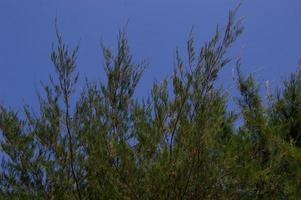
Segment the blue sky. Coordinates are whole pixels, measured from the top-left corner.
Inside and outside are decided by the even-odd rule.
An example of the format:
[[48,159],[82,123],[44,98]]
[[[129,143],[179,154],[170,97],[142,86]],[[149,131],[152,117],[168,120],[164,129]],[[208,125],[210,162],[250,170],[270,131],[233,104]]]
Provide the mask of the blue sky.
[[[83,77],[86,76],[92,80],[103,78],[100,44],[101,39],[110,47],[116,47],[116,37],[118,30],[128,23],[127,28],[131,49],[136,60],[148,59],[149,65],[138,88],[138,94],[145,95],[154,80],[161,80],[172,72],[174,54],[177,47],[185,56],[185,42],[193,25],[198,48],[212,36],[217,24],[224,25],[229,10],[242,1],[232,0],[85,0],[0,0],[0,103],[19,109],[24,102],[34,106],[37,105],[36,90],[40,88],[40,80],[47,82],[49,74],[53,73],[50,57],[51,47],[55,40],[54,27],[54,20],[57,15],[60,29],[67,43],[74,47],[80,40],[80,47],[78,63],[78,69]],[[237,17],[244,17],[245,32],[237,42],[231,52],[232,56],[241,55],[243,64],[243,71],[255,73],[260,81],[270,80],[271,84],[276,85],[288,75],[297,68],[298,61],[301,56],[300,36],[301,32],[301,0],[295,0],[285,1],[281,0],[244,0]],[[222,72],[220,80],[227,88],[232,88],[231,65]]]

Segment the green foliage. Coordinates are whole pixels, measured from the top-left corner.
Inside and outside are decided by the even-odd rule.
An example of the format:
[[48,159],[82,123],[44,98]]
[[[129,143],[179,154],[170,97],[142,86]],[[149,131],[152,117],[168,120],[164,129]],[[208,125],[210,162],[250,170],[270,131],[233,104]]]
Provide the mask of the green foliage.
[[[40,106],[39,112],[35,112],[28,106],[24,106],[24,117],[4,106],[0,106],[1,154],[3,158],[1,167],[0,186],[0,199],[190,199],[299,199],[301,184],[301,136],[301,77],[300,72],[294,73],[289,80],[285,81],[283,89],[274,95],[269,93],[269,102],[266,106],[259,93],[259,88],[253,76],[244,77],[241,72],[239,61],[237,68],[237,85],[241,96],[236,100],[241,114],[229,111],[227,93],[215,83],[220,71],[231,61],[226,55],[227,51],[243,30],[239,22],[235,20],[235,12],[230,12],[227,26],[223,31],[218,28],[212,39],[197,51],[193,36],[187,40],[187,64],[177,50],[174,71],[171,78],[154,84],[149,95],[141,101],[134,97],[135,89],[146,66],[145,62],[137,63],[133,61],[125,33],[120,31],[117,44],[117,52],[102,45],[105,72],[107,79],[101,83],[87,82],[78,99],[73,98],[76,91],[79,75],[76,71],[76,60],[78,47],[70,51],[57,30],[57,45],[50,56],[56,71],[56,77],[50,77],[50,85],[43,85],[44,92],[38,95]],[[242,126],[235,125],[237,119],[243,120]]]

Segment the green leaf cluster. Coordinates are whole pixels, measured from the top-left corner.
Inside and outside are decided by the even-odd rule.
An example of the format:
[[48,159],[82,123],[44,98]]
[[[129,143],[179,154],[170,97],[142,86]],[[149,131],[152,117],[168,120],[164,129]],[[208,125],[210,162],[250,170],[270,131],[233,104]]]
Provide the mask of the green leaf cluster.
[[[170,78],[153,84],[150,94],[142,99],[135,98],[135,90],[146,66],[145,62],[137,63],[133,60],[125,33],[119,32],[116,52],[102,44],[106,80],[98,82],[87,81],[83,91],[77,91],[79,76],[76,70],[77,47],[71,51],[57,30],[57,46],[53,48],[51,59],[57,75],[50,78],[50,85],[43,85],[44,90],[39,95],[39,110],[35,111],[28,106],[24,106],[24,114],[21,118],[18,113],[1,105],[0,110],[1,150],[2,160],[0,180],[0,199],[194,199],[298,199],[301,195],[301,71],[294,72],[289,79],[284,82],[283,87],[274,93],[268,92],[267,102],[259,94],[260,88],[252,75],[245,77],[240,71],[240,62],[237,62],[237,71],[236,84],[240,95],[236,100],[239,112],[228,109],[229,95],[216,82],[219,72],[226,66],[233,63],[227,56],[227,52],[243,30],[240,21],[235,20],[235,12],[230,12],[227,25],[224,29],[217,28],[216,32],[212,39],[197,50],[192,34],[187,41],[187,62],[181,55],[180,51],[176,52],[174,70]],[[237,120],[243,121],[241,125],[237,125]],[[73,94],[81,92],[78,98]]]

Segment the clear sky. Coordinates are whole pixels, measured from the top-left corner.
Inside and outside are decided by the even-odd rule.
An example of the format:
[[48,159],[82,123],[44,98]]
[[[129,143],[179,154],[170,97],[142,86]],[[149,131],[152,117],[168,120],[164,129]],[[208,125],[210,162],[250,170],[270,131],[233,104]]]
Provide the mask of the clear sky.
[[[94,80],[103,77],[102,66],[103,61],[101,56],[100,45],[102,39],[109,47],[115,47],[118,29],[128,23],[127,27],[130,45],[136,60],[148,59],[150,64],[138,88],[138,93],[144,96],[154,80],[161,80],[172,72],[174,51],[178,47],[184,55],[185,51],[185,42],[193,25],[198,47],[209,39],[214,31],[217,24],[224,25],[229,10],[237,5],[240,1],[232,0],[96,0],[0,0],[0,103],[19,109],[24,102],[34,106],[38,102],[34,92],[39,88],[40,80],[47,82],[49,73],[53,73],[50,59],[51,45],[55,41],[54,26],[54,18],[58,16],[59,26],[66,42],[73,46],[80,42],[78,69],[82,75]],[[231,54],[242,56],[243,70],[247,72],[254,72],[260,81],[270,80],[273,85],[277,84],[286,76],[297,68],[298,61],[301,56],[301,0],[244,0],[238,16],[244,18],[245,32],[235,45]],[[231,66],[223,71],[220,80],[227,88],[234,84],[231,77]]]

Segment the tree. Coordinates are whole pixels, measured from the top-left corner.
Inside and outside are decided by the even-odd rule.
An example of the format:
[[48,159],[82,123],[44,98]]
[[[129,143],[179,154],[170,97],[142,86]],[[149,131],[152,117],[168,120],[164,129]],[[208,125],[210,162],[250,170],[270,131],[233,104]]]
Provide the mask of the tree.
[[[297,199],[300,195],[301,178],[300,123],[300,73],[296,72],[285,84],[283,90],[269,96],[270,101],[266,106],[259,94],[259,88],[253,76],[243,77],[240,68],[240,62],[237,62],[237,85],[241,95],[237,100],[240,114],[227,109],[228,95],[216,82],[219,71],[232,61],[226,55],[227,51],[243,31],[240,21],[235,20],[235,12],[230,12],[227,25],[224,30],[218,28],[213,38],[197,51],[195,47],[194,36],[190,36],[187,42],[187,64],[177,50],[174,69],[171,80],[164,80],[153,85],[150,95],[141,100],[134,98],[134,92],[146,66],[145,62],[137,63],[133,61],[125,32],[119,32],[116,53],[102,44],[103,55],[105,62],[104,67],[107,79],[101,83],[87,82],[78,99],[74,99],[79,75],[76,71],[76,62],[78,46],[71,51],[63,41],[57,28],[57,47],[53,49],[51,57],[56,73],[55,77],[50,76],[50,85],[43,85],[44,89],[43,93],[38,95],[40,108],[39,112],[35,112],[28,105],[24,106],[24,117],[20,117],[18,113],[1,105],[0,107],[1,153],[3,157],[0,180],[0,199],[186,199]],[[236,126],[237,119],[243,119],[243,125]]]

